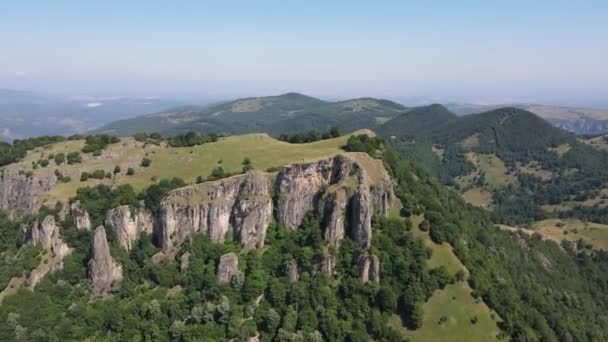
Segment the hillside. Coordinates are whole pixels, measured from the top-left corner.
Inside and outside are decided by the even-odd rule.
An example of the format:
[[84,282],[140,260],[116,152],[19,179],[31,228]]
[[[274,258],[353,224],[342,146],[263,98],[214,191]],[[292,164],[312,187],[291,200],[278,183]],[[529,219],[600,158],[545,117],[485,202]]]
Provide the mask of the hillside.
[[372,129],[406,109],[402,106],[386,100],[365,98],[336,102],[327,102],[297,93],[289,93],[285,95],[242,99],[208,107],[197,107],[181,108],[117,122],[102,127],[98,132],[122,135],[129,135],[138,132],[158,132],[166,134],[182,133],[193,130],[205,133],[238,134],[262,132],[277,136],[284,133],[306,132],[312,130],[325,131],[334,126],[347,133],[364,128]]
[[[555,126],[577,134],[596,134],[608,132],[608,110],[604,109],[566,107],[535,104],[513,104],[508,106],[515,107],[529,111],[543,118]],[[445,106],[458,115],[463,115],[474,114],[497,109],[508,105],[488,105],[458,104],[452,103]]]
[[[75,183],[74,189],[62,192],[64,205],[31,209],[30,215],[14,211],[12,219],[0,214],[0,282],[4,289],[0,295],[0,340],[55,338],[59,340],[120,339],[195,340],[300,339],[323,340],[402,340],[406,337],[430,341],[578,339],[582,336],[604,340],[607,299],[601,285],[606,281],[605,254],[591,250],[579,250],[577,246],[495,228],[491,214],[465,204],[459,197],[367,131],[305,144],[288,144],[260,134],[226,137],[216,141],[199,138],[195,146],[171,147],[172,140],[157,140],[153,137],[121,138],[95,149],[85,147],[103,140],[99,137],[44,144],[28,152],[24,160],[4,166],[0,198],[30,199]],[[62,167],[82,171],[111,165],[124,161],[134,172],[120,170],[106,179],[63,182],[52,170]],[[55,157],[42,163],[36,159],[80,149],[81,161],[56,165]],[[21,172],[34,161],[38,167]],[[580,303],[573,306],[563,293]]]
[[[553,126],[534,114],[517,108],[502,108],[479,114],[473,114],[446,120],[447,115],[427,122],[409,127],[406,113],[384,124],[378,132],[391,134],[388,142],[405,156],[417,160],[444,183],[455,187],[470,203],[493,210],[503,222],[516,223],[529,222],[556,215],[554,208],[561,203],[563,208],[557,214],[565,217],[569,215],[583,219],[604,223],[602,216],[606,209],[600,201],[592,201],[608,183],[608,175],[605,171],[608,164],[608,156],[601,148],[603,140],[595,137],[581,142],[572,134]],[[435,106],[418,108],[411,112],[434,113],[440,110]],[[439,111],[446,112],[445,107]]]

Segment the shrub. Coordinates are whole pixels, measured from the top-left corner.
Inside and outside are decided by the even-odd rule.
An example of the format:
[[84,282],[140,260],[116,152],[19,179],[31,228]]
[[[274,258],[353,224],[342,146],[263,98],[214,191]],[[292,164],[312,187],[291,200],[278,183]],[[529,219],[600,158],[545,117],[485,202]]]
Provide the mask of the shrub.
[[54,156],[54,160],[56,164],[56,165],[60,165],[65,162],[65,160],[66,158],[64,153],[59,153]]
[[152,161],[148,158],[143,158],[141,162],[141,166],[144,167],[148,167],[150,166]]
[[134,169],[130,167],[129,169],[128,167],[127,174],[127,175],[131,176],[135,174],[135,170]]
[[80,154],[80,152],[74,151],[76,152],[71,152],[67,154],[67,160],[68,164],[72,165],[73,164],[80,163],[82,162],[82,158]]

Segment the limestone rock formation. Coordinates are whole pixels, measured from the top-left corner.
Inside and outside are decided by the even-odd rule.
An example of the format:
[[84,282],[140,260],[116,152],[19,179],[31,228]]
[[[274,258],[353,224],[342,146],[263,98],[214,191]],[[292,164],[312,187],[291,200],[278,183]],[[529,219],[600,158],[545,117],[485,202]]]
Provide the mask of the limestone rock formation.
[[296,260],[295,259],[290,262],[288,273],[290,283],[293,283],[299,280],[300,276],[300,270]]
[[52,176],[44,177],[29,176],[12,169],[5,169],[0,172],[0,209],[6,211],[11,219],[15,219],[28,214],[34,214],[39,208],[40,204],[38,200],[38,195],[51,189],[56,184],[56,177]]
[[107,213],[105,221],[107,227],[111,227],[115,231],[119,244],[128,251],[130,250],[137,239],[143,234],[149,234],[153,233],[154,222],[152,213],[148,210],[144,209],[132,208],[128,205],[123,205],[112,209]]
[[255,171],[213,182],[193,185],[174,190],[162,201],[160,213],[157,238],[164,250],[171,249],[174,245],[184,241],[186,237],[198,232],[206,234],[212,241],[223,242],[229,232],[246,249],[263,246],[266,234],[266,230],[272,215],[272,204],[270,183],[265,174]]
[[378,257],[374,255],[365,254],[360,256],[358,261],[361,281],[365,283],[371,280],[377,283],[380,279],[380,263]]
[[52,215],[47,215],[41,223],[36,221],[30,231],[26,242],[36,245],[41,245],[45,252],[43,256],[44,261],[33,270],[26,281],[26,285],[33,288],[48,273],[63,268],[63,261],[64,257],[71,253],[71,250],[65,242],[61,239],[59,229]]
[[190,252],[185,252],[180,258],[180,271],[183,272],[187,271],[187,270],[189,266],[191,254]]
[[351,200],[351,223],[352,225],[351,230],[353,239],[359,247],[368,248],[371,246],[371,233],[372,203],[369,188],[366,184],[362,184]]
[[75,225],[78,230],[89,230],[92,228],[89,214],[86,210],[82,208],[80,201],[75,201],[70,204],[70,213],[74,221]]
[[217,274],[219,283],[229,283],[238,270],[238,264],[239,260],[237,255],[231,252],[223,255],[220,257],[220,261],[218,267]]
[[92,243],[92,257],[89,263],[89,274],[95,291],[99,293],[109,290],[111,288],[112,284],[122,279],[122,266],[117,263],[111,256],[105,230],[103,226],[99,226],[95,231]]
[[[346,207],[350,208],[350,234],[359,248],[366,250],[371,246],[371,219],[374,214],[387,215],[393,205],[398,205],[390,177],[379,160],[373,160],[368,155],[349,154],[344,156],[327,159],[305,164],[290,165],[283,168],[277,176],[276,185],[278,192],[277,209],[277,221],[292,229],[297,228],[301,223],[305,214],[313,209],[322,212],[325,243],[322,271],[333,273],[337,262],[336,255],[346,231]],[[359,162],[363,162],[372,168],[373,174],[369,174],[364,167],[360,166]]]

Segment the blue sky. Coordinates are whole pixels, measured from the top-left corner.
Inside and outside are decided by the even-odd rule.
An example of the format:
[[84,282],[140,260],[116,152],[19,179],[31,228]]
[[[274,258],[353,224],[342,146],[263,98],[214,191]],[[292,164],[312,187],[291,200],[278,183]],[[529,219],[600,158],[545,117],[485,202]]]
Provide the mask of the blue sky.
[[73,93],[136,94],[140,95],[205,94],[211,96],[237,96],[299,91],[323,97],[378,96],[393,98],[421,97],[447,101],[493,102],[528,101],[583,105],[608,106],[608,1],[328,1],[110,1],[20,1],[0,1],[0,87]]

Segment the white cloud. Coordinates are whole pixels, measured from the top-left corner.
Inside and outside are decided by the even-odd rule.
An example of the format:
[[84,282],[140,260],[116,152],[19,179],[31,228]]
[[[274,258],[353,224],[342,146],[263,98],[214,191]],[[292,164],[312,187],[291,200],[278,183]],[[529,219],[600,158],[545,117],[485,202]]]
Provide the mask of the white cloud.
[[102,105],[102,103],[98,102],[92,102],[85,105],[89,108],[93,108],[98,107]]
[[15,76],[19,77],[24,76],[27,74],[26,72],[22,71],[16,71],[15,74]]

